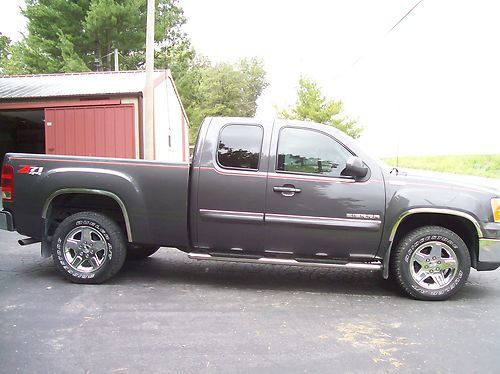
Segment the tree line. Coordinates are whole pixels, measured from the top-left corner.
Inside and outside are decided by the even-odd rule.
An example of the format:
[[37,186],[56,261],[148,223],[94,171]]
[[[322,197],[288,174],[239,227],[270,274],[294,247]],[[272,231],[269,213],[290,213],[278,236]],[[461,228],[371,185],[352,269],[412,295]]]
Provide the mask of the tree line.
[[[112,70],[114,66],[114,49],[118,49],[120,70],[131,70],[144,69],[145,63],[146,0],[26,0],[22,13],[27,19],[27,28],[23,38],[15,43],[0,33],[0,75],[82,72],[100,70]],[[155,69],[170,69],[191,125],[191,141],[194,138],[202,119],[207,116],[254,116],[257,108],[257,100],[268,84],[262,60],[254,57],[242,59],[236,63],[219,62],[215,63],[197,53],[183,27],[187,20],[178,0],[156,0],[155,29]],[[328,105],[314,82],[300,79],[297,106],[301,100],[301,91],[310,91],[318,102],[304,104],[313,107],[308,111],[297,110],[281,111],[282,117],[313,120],[321,119],[332,125],[343,125],[348,134],[353,124],[341,118],[335,118],[342,109],[342,104]],[[322,110],[323,115],[308,117],[311,111]],[[315,87],[303,85],[307,81]],[[310,88],[319,92],[315,95]]]

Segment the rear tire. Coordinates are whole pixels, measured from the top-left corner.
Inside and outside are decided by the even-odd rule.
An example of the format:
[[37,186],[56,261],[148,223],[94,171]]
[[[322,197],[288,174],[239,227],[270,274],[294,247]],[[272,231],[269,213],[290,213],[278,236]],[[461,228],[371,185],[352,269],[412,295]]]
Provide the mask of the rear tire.
[[470,254],[467,247],[461,238],[451,230],[438,226],[425,226],[414,230],[407,234],[399,243],[391,257],[391,274],[404,292],[414,298],[421,300],[445,300],[457,292],[465,283],[469,276],[471,263]]
[[127,260],[142,260],[147,258],[157,252],[160,248],[161,247],[149,246],[142,246],[134,244],[129,243],[127,246]]
[[52,256],[57,268],[67,278],[74,283],[93,284],[101,283],[116,275],[123,265],[126,257],[126,244],[124,234],[118,225],[111,219],[105,215],[99,213],[87,211],[74,214],[64,219],[55,231],[52,242]]

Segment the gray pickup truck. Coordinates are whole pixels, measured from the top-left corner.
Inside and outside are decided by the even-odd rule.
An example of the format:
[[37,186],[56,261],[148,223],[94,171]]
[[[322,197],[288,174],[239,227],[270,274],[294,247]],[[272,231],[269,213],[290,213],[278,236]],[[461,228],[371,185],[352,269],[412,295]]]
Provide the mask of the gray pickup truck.
[[264,121],[248,118],[207,118],[201,125],[191,164],[154,162],[150,161],[25,154],[6,154],[2,171],[2,189],[4,210],[0,212],[0,227],[27,236],[20,244],[41,243],[42,257],[52,256],[57,267],[69,280],[78,283],[101,283],[115,275],[127,258],[145,258],[163,246],[178,248],[193,259],[341,268],[380,270],[384,278],[393,278],[407,294],[417,299],[440,300],[448,298],[464,285],[472,267],[478,270],[494,270],[500,266],[500,190],[493,188],[446,181],[432,177],[419,177],[388,168],[365,153],[351,138],[331,127],[314,123],[276,120]]

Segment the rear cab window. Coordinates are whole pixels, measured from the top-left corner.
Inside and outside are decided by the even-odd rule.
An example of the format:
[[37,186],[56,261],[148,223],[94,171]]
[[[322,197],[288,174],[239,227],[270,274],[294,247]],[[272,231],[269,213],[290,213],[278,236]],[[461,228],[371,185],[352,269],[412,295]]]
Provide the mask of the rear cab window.
[[216,157],[218,165],[223,168],[256,171],[259,169],[263,137],[263,128],[257,125],[229,124],[224,126],[221,130],[219,134]]

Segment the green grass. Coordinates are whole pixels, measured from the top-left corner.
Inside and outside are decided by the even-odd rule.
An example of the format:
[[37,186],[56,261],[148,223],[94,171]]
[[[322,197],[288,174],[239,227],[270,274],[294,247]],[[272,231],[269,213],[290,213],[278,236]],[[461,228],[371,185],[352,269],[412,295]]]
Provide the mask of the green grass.
[[[399,157],[399,167],[406,168],[418,169],[452,173],[459,174],[463,174],[500,179],[500,153],[493,155],[461,155],[439,156],[425,156],[403,157]],[[396,166],[396,156],[389,158],[384,158],[384,161],[391,166]]]

